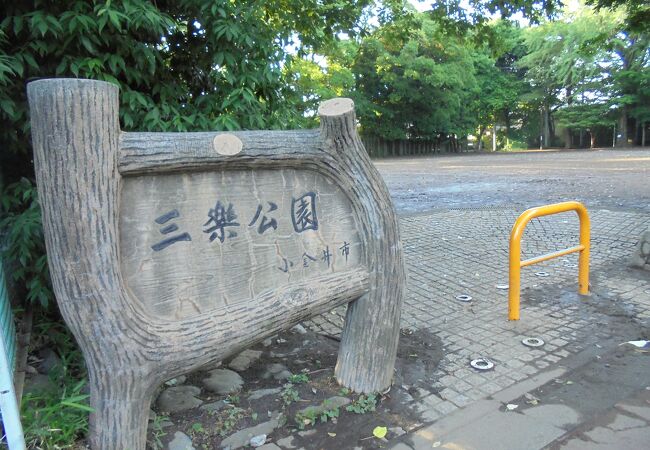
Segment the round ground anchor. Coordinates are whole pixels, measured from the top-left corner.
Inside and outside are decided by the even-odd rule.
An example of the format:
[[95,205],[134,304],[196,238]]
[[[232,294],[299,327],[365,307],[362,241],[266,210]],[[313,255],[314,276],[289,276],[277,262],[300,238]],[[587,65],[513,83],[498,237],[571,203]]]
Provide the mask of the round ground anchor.
[[487,371],[493,369],[495,364],[486,358],[477,358],[479,359],[475,359],[470,362],[471,367],[475,368],[475,369],[483,371]]
[[460,294],[462,295],[455,296],[456,300],[463,302],[468,302],[472,301],[472,297],[470,295],[464,294]]
[[540,347],[544,345],[544,341],[540,338],[536,338],[530,337],[522,340],[522,344],[528,347]]
[[541,271],[540,272],[536,272],[535,275],[539,277],[547,277],[551,275],[547,272]]

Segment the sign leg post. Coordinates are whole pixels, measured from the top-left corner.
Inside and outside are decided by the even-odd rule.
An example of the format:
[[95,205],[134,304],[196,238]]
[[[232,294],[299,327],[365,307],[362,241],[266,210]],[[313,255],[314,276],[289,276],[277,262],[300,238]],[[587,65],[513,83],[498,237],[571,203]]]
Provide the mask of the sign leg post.
[[356,120],[353,101],[346,99],[333,99],[322,104],[319,110],[321,121],[321,137],[331,153],[339,160],[342,170],[350,176],[338,181],[344,186],[350,180],[350,198],[360,220],[363,224],[363,230],[367,264],[371,275],[369,292],[348,305],[335,374],[340,383],[356,392],[373,392],[382,391],[390,387],[393,376],[400,326],[400,317],[406,279],[398,223],[389,192],[381,176],[372,163],[356,131]]
[[140,330],[146,327],[124,295],[119,267],[119,251],[117,247],[117,224],[120,189],[120,178],[117,168],[117,154],[119,146],[118,88],[111,84],[88,80],[53,79],[35,81],[28,85],[36,175],[50,269],[54,289],[62,315],[73,333],[84,355],[90,378],[90,405],[93,410],[89,421],[91,448],[103,450],[124,449],[141,450],[145,448],[149,398],[157,380],[150,379],[155,370],[140,349],[146,348],[153,336]]

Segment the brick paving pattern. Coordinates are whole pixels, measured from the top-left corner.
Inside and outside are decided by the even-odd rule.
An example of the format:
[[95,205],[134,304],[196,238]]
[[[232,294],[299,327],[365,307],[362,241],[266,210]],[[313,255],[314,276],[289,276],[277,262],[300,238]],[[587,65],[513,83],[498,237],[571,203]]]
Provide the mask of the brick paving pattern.
[[[589,298],[580,299],[577,293],[577,254],[569,255],[522,269],[521,321],[507,321],[508,292],[495,286],[508,283],[508,241],[512,225],[521,211],[504,208],[437,210],[429,213],[401,217],[400,221],[408,275],[407,291],[402,316],[402,327],[428,330],[442,339],[445,355],[433,377],[433,385],[420,385],[413,406],[428,421],[432,421],[474,401],[486,397],[535,374],[608,337],[607,314],[593,309],[586,315],[580,302],[589,302]],[[646,322],[650,316],[650,285],[630,269],[626,269],[626,262],[643,230],[650,228],[650,216],[643,212],[591,210],[591,275],[596,291],[613,297],[637,319]],[[522,244],[522,260],[578,244],[578,219],[572,212],[533,220],[526,229]],[[345,310],[340,308],[311,321],[310,326],[330,335],[339,335]],[[494,371],[479,372],[469,366],[469,360],[484,356],[495,363]],[[546,341],[543,347],[532,349],[521,345],[521,339],[528,336],[541,337]],[[466,304],[455,299],[460,294],[470,295],[473,300]],[[611,267],[621,267],[613,273]]]

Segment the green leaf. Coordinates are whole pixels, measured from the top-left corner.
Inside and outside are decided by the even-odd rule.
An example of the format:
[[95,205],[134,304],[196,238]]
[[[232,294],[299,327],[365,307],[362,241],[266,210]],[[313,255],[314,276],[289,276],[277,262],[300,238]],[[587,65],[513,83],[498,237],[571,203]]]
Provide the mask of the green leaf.
[[0,109],[2,109],[9,117],[13,117],[15,114],[15,106],[14,102],[8,99],[4,99],[0,100]]
[[94,409],[87,405],[73,402],[74,401],[64,400],[60,402],[62,405],[77,409],[89,412],[94,412]]
[[55,70],[56,75],[62,75],[66,70],[67,65],[67,61],[66,59],[62,59]]
[[22,16],[15,16],[14,19],[13,24],[13,28],[14,34],[19,35],[22,30],[24,26],[24,21]]
[[44,37],[48,30],[48,26],[42,14],[37,14],[32,17],[31,25],[32,29],[35,29],[42,35],[40,36]]
[[31,54],[24,52],[26,53],[22,53],[22,58],[26,61],[28,65],[34,69],[38,70],[39,66]]
[[97,53],[96,52],[95,48],[92,43],[88,37],[81,35],[83,36],[79,36],[79,40],[83,46],[89,53],[93,54]]

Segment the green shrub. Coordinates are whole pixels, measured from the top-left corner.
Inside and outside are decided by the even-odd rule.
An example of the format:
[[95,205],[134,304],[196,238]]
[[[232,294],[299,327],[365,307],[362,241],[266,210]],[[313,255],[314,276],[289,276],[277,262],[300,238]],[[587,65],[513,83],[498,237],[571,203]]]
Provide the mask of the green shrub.
[[289,383],[285,384],[284,388],[281,393],[281,397],[284,407],[289,406],[291,403],[299,401],[300,397],[298,391],[295,389],[293,384]]
[[321,423],[325,423],[335,418],[339,418],[340,410],[338,407],[330,407],[327,400],[319,407],[310,407],[301,412],[298,412],[295,417],[295,421],[301,430],[305,428],[305,426],[312,426],[316,424],[320,418]]
[[88,404],[88,396],[86,392],[87,371],[82,356],[70,332],[64,324],[41,311],[35,317],[36,324],[32,333],[32,347],[56,349],[62,361],[49,371],[50,384],[37,389],[32,387],[22,398],[21,412],[26,440],[29,448],[55,449],[72,447],[76,440],[85,436],[88,426],[88,414],[91,410]]
[[377,403],[377,396],[374,394],[370,394],[366,395],[361,395],[345,408],[349,412],[353,412],[357,414],[366,414],[364,413],[375,411]]
[[0,217],[0,236],[4,237],[6,247],[2,255],[4,260],[13,263],[11,273],[12,281],[18,285],[24,287],[24,294],[28,304],[37,304],[46,309],[53,301],[53,296],[47,264],[39,204],[36,189],[32,182],[24,178],[18,182],[10,185],[0,194],[0,203],[2,210]]
[[307,383],[309,380],[308,374],[302,373],[300,374],[293,374],[288,378],[288,382],[294,384],[300,384]]

